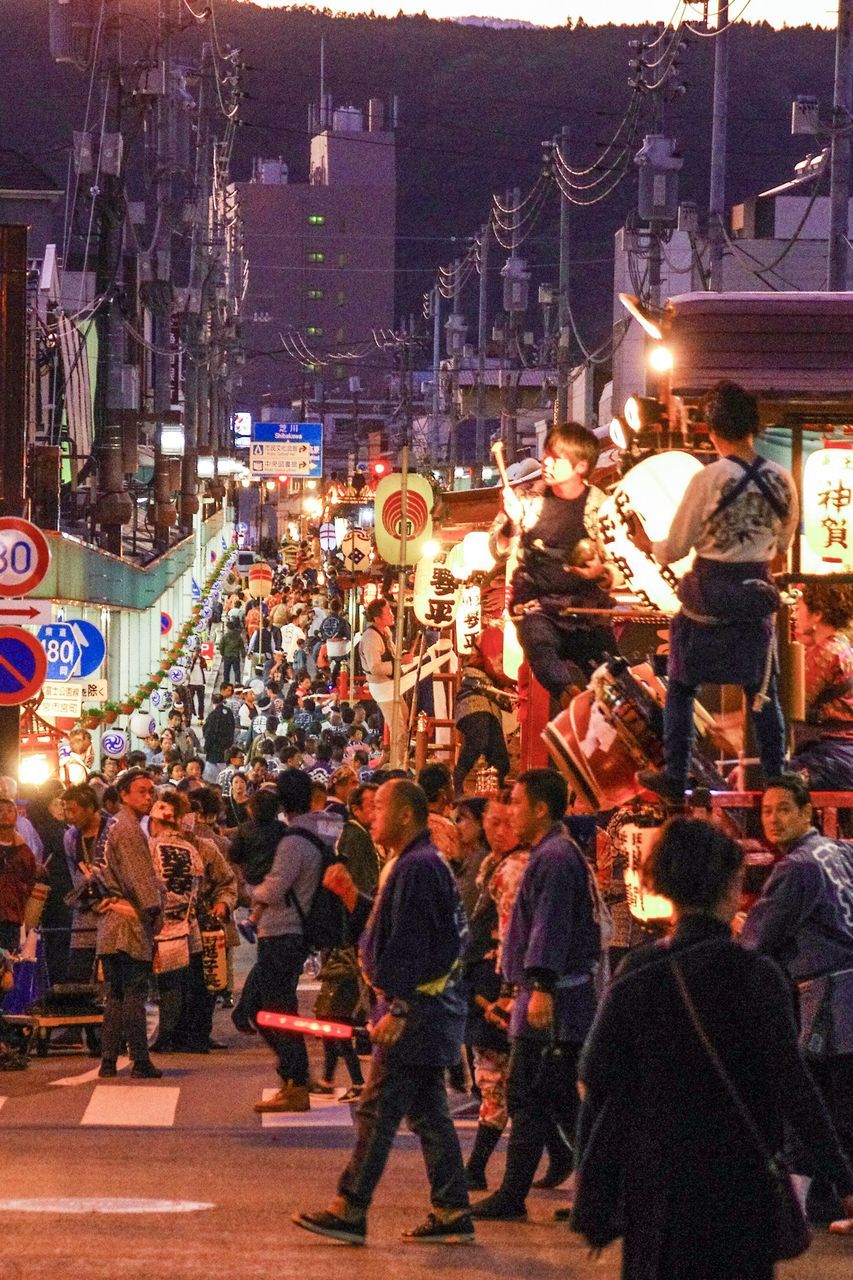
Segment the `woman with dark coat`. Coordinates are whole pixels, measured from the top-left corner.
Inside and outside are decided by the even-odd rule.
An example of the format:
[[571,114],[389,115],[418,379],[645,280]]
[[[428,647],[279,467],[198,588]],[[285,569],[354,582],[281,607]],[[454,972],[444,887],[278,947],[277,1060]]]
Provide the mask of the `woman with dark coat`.
[[28,804],[27,813],[43,844],[41,879],[47,880],[49,891],[41,922],[49,980],[52,985],[66,982],[70,958],[72,910],[64,900],[73,887],[64,849],[64,839],[67,828],[62,800],[65,787],[58,779],[48,779],[39,789],[37,797]]
[[[729,925],[739,907],[744,861],[739,845],[702,820],[676,819],[669,823],[650,859],[647,877],[653,890],[674,902],[674,932],[668,941],[630,954],[620,967],[583,1052],[579,1075],[586,1095],[579,1125],[580,1173],[572,1225],[595,1244],[623,1235],[623,1280],[772,1280],[775,1255],[771,1185],[765,1162],[701,1041],[679,989],[676,965],[705,1033],[771,1153],[781,1150],[783,1121],[787,1121],[844,1198],[846,1214],[853,1214],[853,1172],[844,1158],[819,1094],[799,1054],[792,996],[776,963],[733,942]],[[618,1134],[623,1178],[621,1204],[607,1190],[605,1146],[590,1137],[606,1103]]]

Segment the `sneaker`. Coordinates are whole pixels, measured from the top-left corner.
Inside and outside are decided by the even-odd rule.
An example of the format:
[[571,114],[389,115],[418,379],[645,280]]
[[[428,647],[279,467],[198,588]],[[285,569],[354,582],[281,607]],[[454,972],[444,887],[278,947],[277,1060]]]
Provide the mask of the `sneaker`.
[[348,1221],[326,1210],[315,1213],[297,1213],[292,1215],[291,1220],[295,1225],[310,1232],[351,1245],[364,1245],[366,1241],[366,1219],[362,1218],[354,1221]]
[[99,1078],[113,1078],[117,1076],[117,1067],[115,1061],[107,1060],[103,1060],[98,1071]]
[[423,1223],[412,1229],[401,1233],[401,1240],[406,1243],[427,1243],[460,1244],[473,1243],[475,1239],[474,1226],[469,1212],[463,1212],[449,1221],[442,1221],[431,1211]]
[[659,796],[666,801],[673,803],[680,803],[684,801],[685,787],[668,776],[665,772],[652,769],[642,769],[637,772],[637,780],[641,786]]
[[164,1073],[156,1067],[150,1060],[134,1063],[131,1072],[131,1077],[139,1079],[161,1079]]
[[334,1095],[335,1091],[334,1085],[324,1080],[310,1081],[308,1087],[310,1095],[323,1096],[329,1096]]
[[519,1202],[514,1201],[499,1189],[491,1195],[482,1200],[471,1209],[471,1217],[475,1219],[502,1221],[524,1221],[527,1217],[527,1210],[523,1201]]
[[260,1101],[253,1106],[256,1113],[308,1112],[310,1108],[310,1097],[308,1087],[287,1083],[268,1099]]
[[363,1090],[363,1086],[357,1086],[353,1085],[338,1100],[340,1103],[349,1104],[357,1102],[360,1098]]

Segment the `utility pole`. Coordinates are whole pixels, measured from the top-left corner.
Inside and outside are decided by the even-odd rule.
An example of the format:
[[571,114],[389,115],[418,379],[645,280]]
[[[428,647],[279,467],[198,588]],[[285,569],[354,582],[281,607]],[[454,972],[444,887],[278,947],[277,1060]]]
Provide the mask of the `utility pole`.
[[853,0],[838,0],[838,18],[836,42],[830,178],[830,209],[827,286],[830,291],[843,291],[847,289],[848,236],[848,215],[850,188],[851,143],[849,130],[853,105],[853,58],[851,54],[851,26],[853,22]]
[[[505,441],[507,462],[511,463],[516,460],[517,450],[517,422],[518,378],[513,377],[518,360],[517,339],[517,312],[513,307],[509,312],[507,328],[509,361],[505,424]],[[511,258],[514,262],[517,256],[518,238],[518,213],[513,218]],[[512,208],[517,210],[520,202],[520,187],[514,187],[510,196]]]
[[710,271],[710,289],[717,292],[723,290],[723,265],[727,136],[729,70],[729,0],[717,0],[717,35],[714,41],[715,49],[709,209]]
[[157,182],[156,187],[158,230],[153,251],[151,293],[153,328],[153,410],[155,418],[154,435],[154,545],[162,551],[168,544],[170,527],[176,522],[177,514],[171,500],[170,466],[162,450],[163,424],[171,409],[170,359],[172,308],[171,255],[172,192],[175,161],[173,58],[173,34],[176,23],[172,0],[159,0],[158,31],[158,58],[163,71],[164,82],[157,100],[156,127]]
[[[98,458],[98,499],[96,516],[105,549],[119,556],[122,550],[122,526],[130,521],[133,513],[132,499],[125,490],[122,434],[123,402],[121,372],[126,345],[121,303],[118,299],[123,287],[122,263],[124,226],[123,203],[122,150],[120,144],[114,152],[112,164],[106,166],[103,154],[99,158],[99,189],[93,196],[99,210],[99,239],[95,292],[100,301],[95,317],[98,339],[97,376],[94,404],[95,441]],[[107,0],[102,38],[106,127],[102,143],[111,135],[114,141],[121,139],[122,107],[122,77],[121,56],[122,14],[120,0]]]
[[[23,517],[27,511],[25,478],[27,365],[26,358],[27,296],[27,227],[22,225],[0,225],[0,451],[0,516]],[[0,706],[0,774],[17,778],[20,740],[20,707],[16,706]]]
[[[555,419],[558,424],[568,422],[568,385],[570,338],[569,298],[570,248],[570,204],[566,193],[561,190],[559,241],[559,289],[558,312],[557,381],[557,393],[555,409]],[[562,126],[561,141],[564,151],[568,150],[569,126]]]
[[430,458],[435,461],[439,458],[440,445],[439,438],[439,423],[441,398],[440,393],[441,333],[441,292],[437,282],[432,291],[433,347],[433,370],[432,407],[430,425]]
[[[450,490],[455,487],[455,475],[458,459],[458,416],[457,405],[459,364],[458,339],[457,331],[455,327],[449,329],[450,339],[450,363],[451,369],[450,386],[448,463],[450,474]],[[456,321],[460,315],[461,286],[460,288],[461,263],[458,257],[453,263],[454,279],[452,310],[452,320]]]
[[482,470],[488,456],[488,443],[486,437],[486,366],[489,240],[491,225],[488,220],[482,229],[480,243],[480,268],[478,310],[478,375],[476,409],[475,450],[475,470],[473,480],[473,487],[479,487],[482,483]]

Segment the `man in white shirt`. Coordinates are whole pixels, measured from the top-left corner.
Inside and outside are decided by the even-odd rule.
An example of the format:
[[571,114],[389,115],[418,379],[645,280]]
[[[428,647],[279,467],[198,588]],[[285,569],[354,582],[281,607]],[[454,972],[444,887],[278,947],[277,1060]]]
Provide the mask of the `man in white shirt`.
[[773,642],[774,620],[780,598],[771,576],[772,561],[787,552],[800,521],[794,480],[782,467],[759,456],[753,446],[760,427],[756,400],[733,382],[721,382],[710,392],[706,404],[706,421],[718,458],[689,482],[666,539],[652,544],[637,520],[632,535],[637,546],[663,565],[674,564],[695,549],[696,560],[677,588],[682,607],[671,624],[667,695],[664,716],[665,771],[643,770],[637,776],[643,785],[668,799],[679,800],[687,787],[694,736],[693,703],[700,684],[740,684],[745,690],[765,778],[777,777],[782,771],[785,751],[784,722],[778,696]]
[[[367,622],[359,643],[360,658],[371,696],[378,705],[390,733],[404,740],[408,733],[408,714],[406,702],[402,697],[396,703],[394,699],[394,670],[395,646],[391,636],[393,617],[390,603],[382,598],[369,603],[365,611]],[[406,654],[402,660],[404,666],[412,661],[412,654]]]

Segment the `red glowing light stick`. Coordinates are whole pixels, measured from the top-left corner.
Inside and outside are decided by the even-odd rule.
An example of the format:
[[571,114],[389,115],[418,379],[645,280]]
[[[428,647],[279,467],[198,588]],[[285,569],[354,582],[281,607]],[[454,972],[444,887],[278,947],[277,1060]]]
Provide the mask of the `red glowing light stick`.
[[256,1016],[255,1020],[258,1025],[276,1031],[303,1033],[321,1038],[340,1039],[348,1039],[352,1037],[353,1029],[351,1025],[261,1010]]

